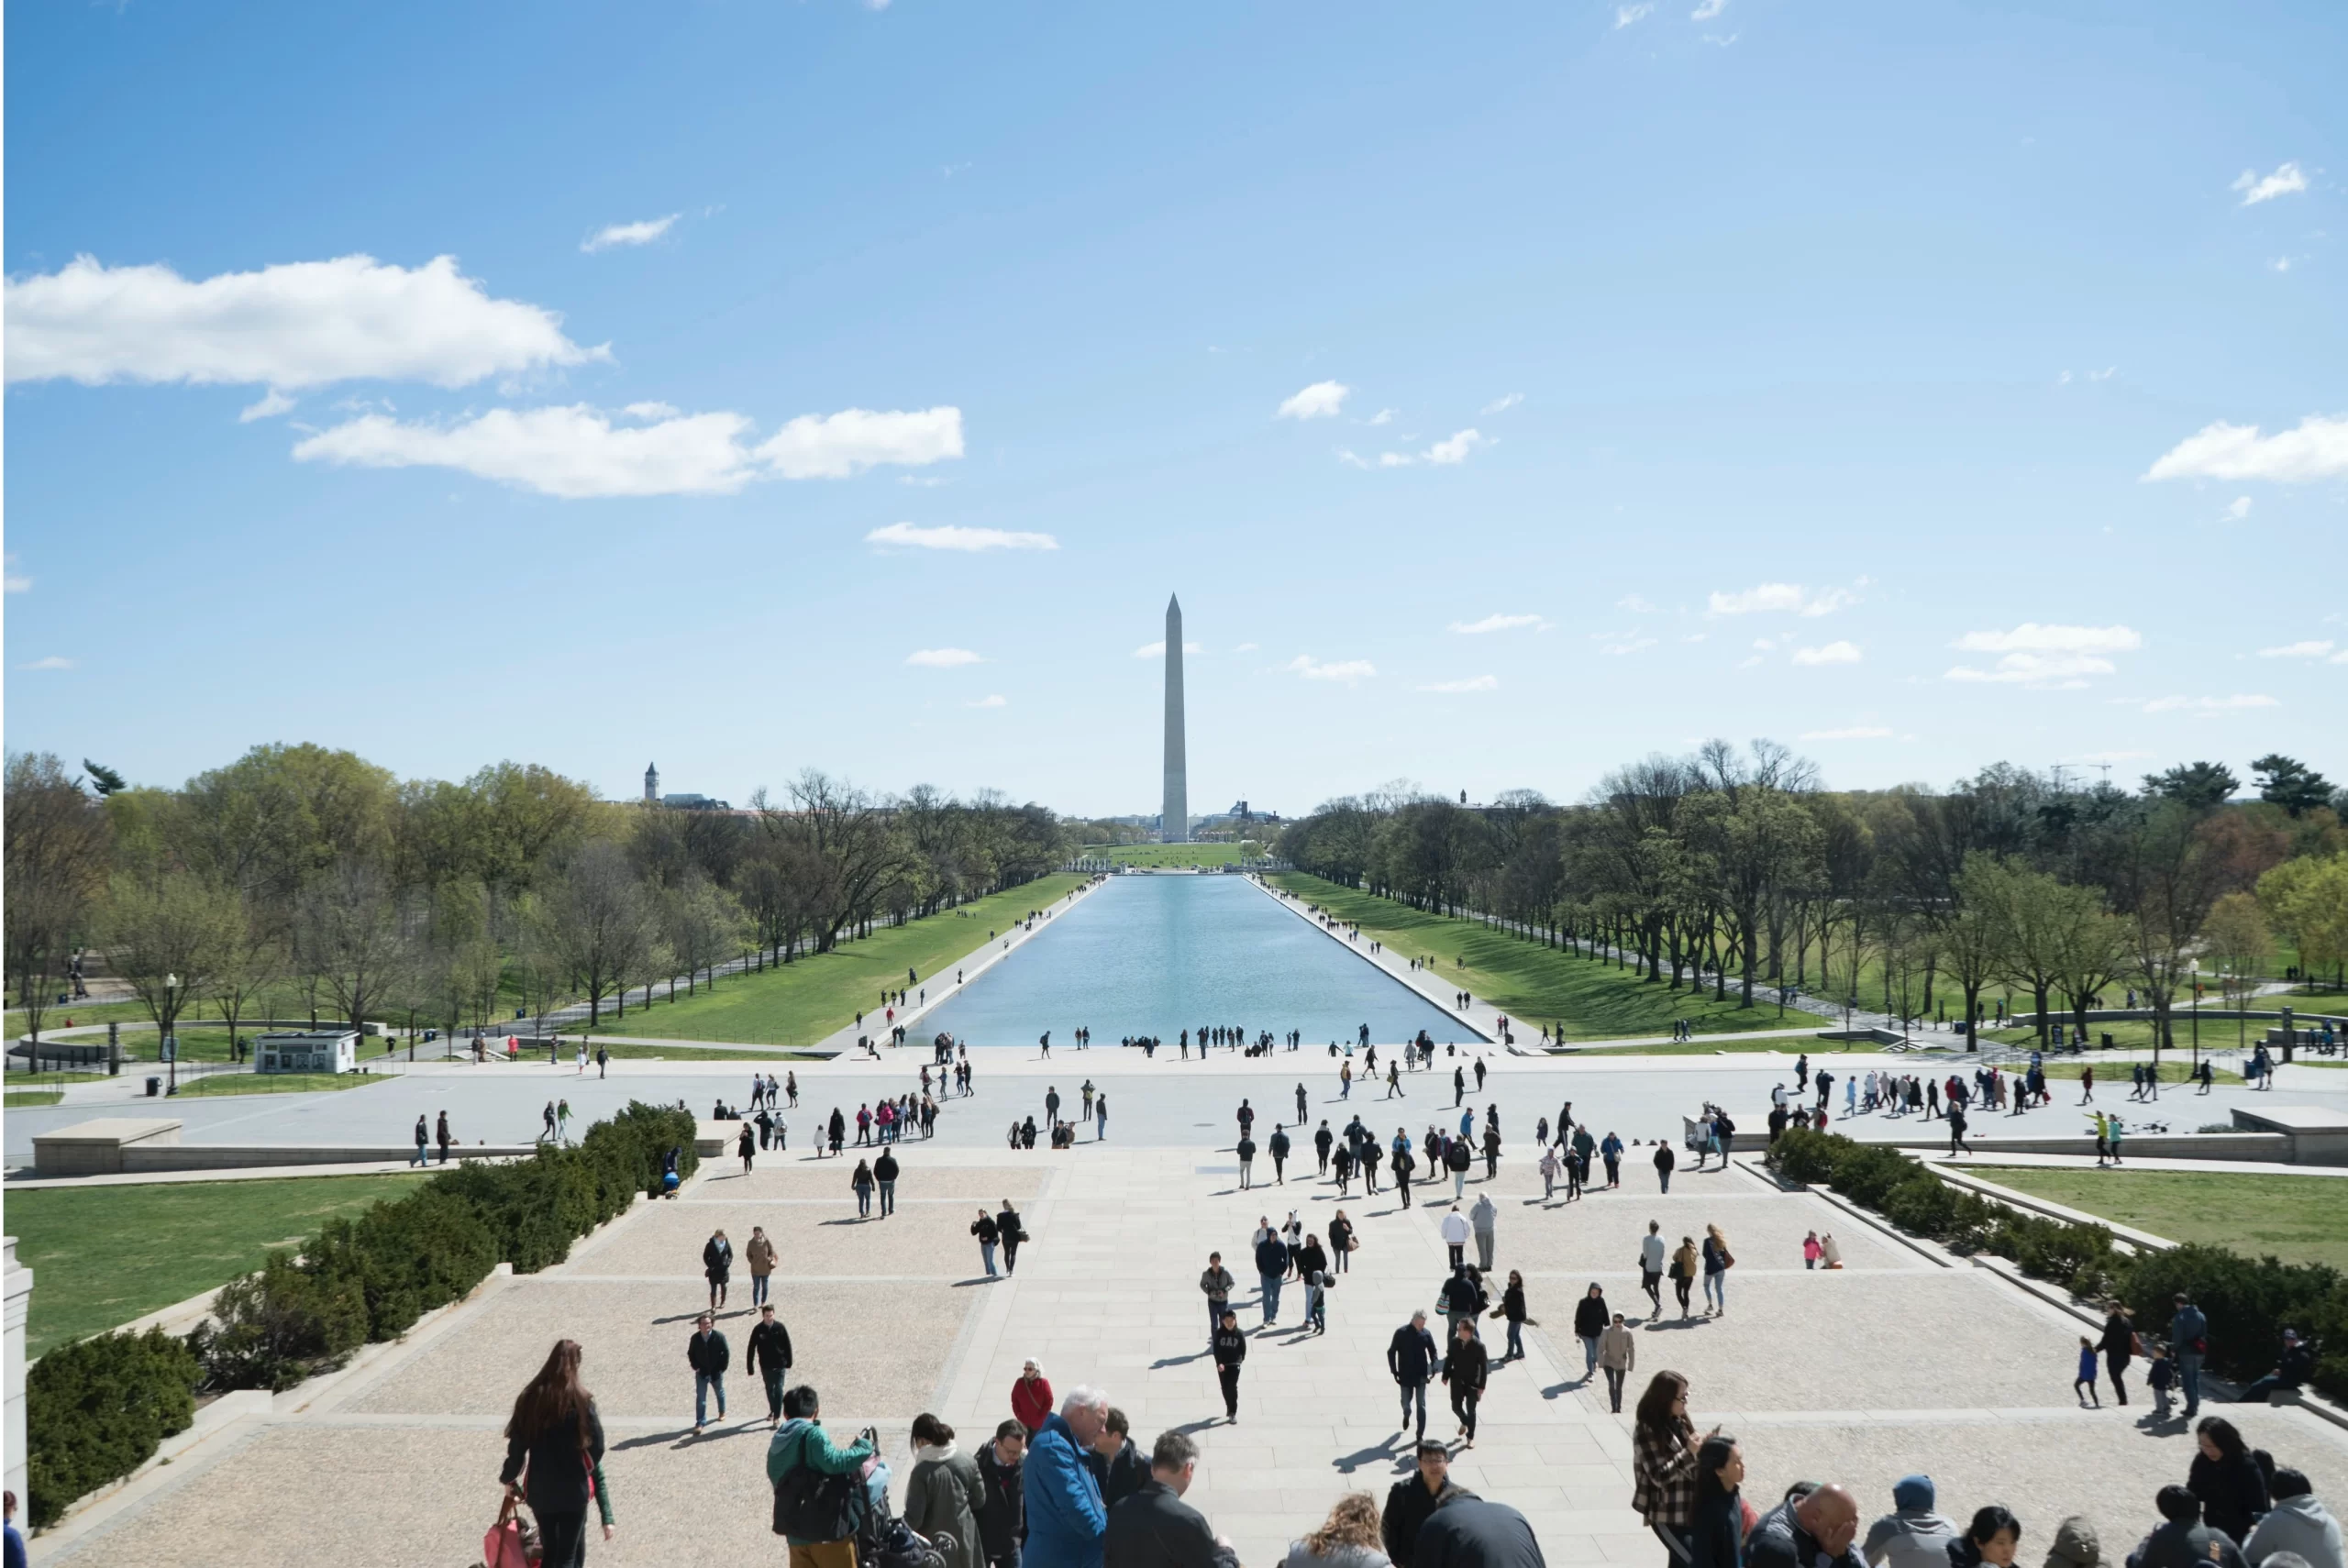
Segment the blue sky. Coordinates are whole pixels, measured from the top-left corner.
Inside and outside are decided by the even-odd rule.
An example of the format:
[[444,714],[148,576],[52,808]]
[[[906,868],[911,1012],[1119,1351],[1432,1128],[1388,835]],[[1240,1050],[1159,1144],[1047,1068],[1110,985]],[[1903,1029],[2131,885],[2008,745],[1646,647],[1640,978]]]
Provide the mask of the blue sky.
[[2150,767],[2283,750],[2348,775],[2348,637],[2336,548],[2348,519],[2348,358],[2338,6],[1832,6],[1811,0],[1674,0],[1648,5],[1059,7],[981,4],[197,7],[17,5],[6,48],[6,738],[168,784],[271,739],[345,745],[406,775],[456,776],[505,756],[545,762],[625,797],[651,756],[670,787],[738,798],[813,765],[879,786],[996,787],[1075,812],[1154,809],[1160,613],[1174,591],[1188,613],[1191,801],[1297,810],[1399,777],[1479,797],[1521,785],[1572,799],[1616,762],[1717,734],[1794,743],[1842,786],[1949,779],[1993,759]]

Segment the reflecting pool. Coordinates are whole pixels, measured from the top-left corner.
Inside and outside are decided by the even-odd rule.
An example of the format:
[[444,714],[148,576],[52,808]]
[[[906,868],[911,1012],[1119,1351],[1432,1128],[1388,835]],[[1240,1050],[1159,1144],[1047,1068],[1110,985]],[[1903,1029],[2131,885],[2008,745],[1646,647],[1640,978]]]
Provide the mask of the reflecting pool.
[[1219,1024],[1281,1035],[1301,1029],[1307,1048],[1356,1039],[1365,1022],[1374,1042],[1390,1044],[1425,1032],[1436,1043],[1475,1043],[1482,1036],[1309,924],[1242,877],[1227,875],[1122,875],[1055,916],[1047,927],[916,1024],[918,1037],[947,1030],[974,1045],[1030,1045],[1047,1029],[1058,1047],[1080,1027],[1090,1027],[1095,1046],[1114,1046],[1121,1037],[1157,1034],[1171,1049],[1182,1030]]

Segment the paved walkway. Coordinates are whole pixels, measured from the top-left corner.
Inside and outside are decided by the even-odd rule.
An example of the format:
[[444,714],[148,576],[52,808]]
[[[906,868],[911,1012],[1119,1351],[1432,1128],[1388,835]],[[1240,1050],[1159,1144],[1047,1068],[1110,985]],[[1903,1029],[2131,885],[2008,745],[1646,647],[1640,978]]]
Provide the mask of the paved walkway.
[[[1381,1495],[1406,1463],[1382,1350],[1392,1329],[1432,1297],[1444,1271],[1435,1205],[1400,1210],[1390,1196],[1343,1198],[1292,1162],[1287,1185],[1244,1192],[1214,1132],[1184,1146],[1083,1145],[1061,1154],[908,1144],[897,1215],[860,1221],[847,1192],[848,1164],[770,1156],[750,1176],[714,1161],[678,1201],[641,1205],[554,1270],[491,1287],[464,1308],[328,1386],[294,1392],[141,1483],[105,1522],[36,1559],[174,1568],[471,1562],[495,1507],[499,1426],[514,1393],[559,1334],[580,1338],[607,1429],[619,1538],[589,1550],[604,1564],[771,1561],[762,1395],[737,1370],[726,1420],[694,1437],[684,1342],[704,1296],[698,1250],[718,1226],[739,1245],[764,1224],[787,1260],[776,1297],[798,1353],[793,1375],[824,1390],[828,1426],[878,1425],[902,1483],[913,1415],[935,1409],[975,1443],[1002,1418],[1020,1362],[1036,1356],[1057,1386],[1102,1385],[1144,1441],[1171,1425],[1197,1431],[1205,1452],[1194,1500],[1256,1568],[1266,1568],[1348,1487]],[[2036,1553],[2064,1514],[2086,1512],[2116,1559],[2149,1525],[2153,1491],[2186,1474],[2191,1442],[2181,1423],[2147,1424],[2143,1408],[2079,1410],[2067,1392],[2079,1324],[1992,1275],[1892,1242],[1820,1198],[1776,1191],[1743,1170],[1682,1180],[1663,1198],[1642,1168],[1627,1190],[1545,1204],[1528,1162],[1514,1160],[1494,1183],[1501,1265],[1525,1274],[1535,1319],[1526,1359],[1494,1372],[1476,1448],[1457,1456],[1456,1478],[1527,1512],[1551,1562],[1654,1562],[1658,1550],[1629,1509],[1628,1428],[1586,1384],[1569,1327],[1573,1302],[1595,1281],[1616,1308],[1644,1315],[1632,1260],[1648,1219],[1675,1237],[1720,1224],[1738,1255],[1725,1318],[1683,1320],[1672,1306],[1641,1335],[1634,1391],[1663,1366],[1689,1375],[1699,1428],[1722,1423],[1744,1441],[1758,1504],[1803,1476],[1852,1485],[1870,1514],[1888,1507],[1892,1479],[1919,1469],[1937,1477],[1943,1511],[1960,1518],[1989,1500],[2015,1507]],[[1316,1234],[1340,1208],[1360,1224],[1364,1244],[1330,1302],[1326,1336],[1300,1334],[1301,1300],[1252,1339],[1236,1426],[1223,1422],[1195,1278],[1211,1248],[1233,1262],[1251,1332],[1262,1320],[1247,1263],[1249,1230],[1294,1208]],[[2235,1409],[2250,1441],[2310,1474],[2320,1496],[2348,1496],[2348,1436],[2299,1410]],[[1034,1236],[1013,1279],[985,1281],[967,1230],[977,1206],[1017,1202]],[[1839,1273],[1805,1272],[1798,1246],[1811,1229],[1836,1231],[1849,1265]],[[725,1322],[739,1360],[748,1323],[743,1284]],[[1451,1438],[1456,1426],[1438,1407],[1428,1430]],[[329,1507],[308,1501],[332,1477]]]

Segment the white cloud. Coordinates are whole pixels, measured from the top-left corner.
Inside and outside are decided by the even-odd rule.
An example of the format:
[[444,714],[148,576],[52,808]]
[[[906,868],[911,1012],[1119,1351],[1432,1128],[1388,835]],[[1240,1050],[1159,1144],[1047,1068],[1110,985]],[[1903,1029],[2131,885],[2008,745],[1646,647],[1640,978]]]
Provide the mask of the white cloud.
[[983,658],[974,651],[955,647],[919,649],[909,655],[903,662],[912,667],[944,668],[962,667],[984,662]]
[[2237,498],[2228,505],[2226,515],[2229,520],[2239,521],[2245,519],[2250,513],[2253,508],[2253,499],[2247,496]]
[[1636,4],[1618,5],[1615,13],[1614,28],[1618,30],[1634,24],[1652,13],[1654,6],[1653,0],[1636,0]]
[[297,404],[295,400],[272,388],[260,400],[241,409],[238,415],[239,423],[248,423],[282,414],[294,409]]
[[1776,639],[1767,637],[1755,638],[1752,646],[1755,649],[1764,652],[1774,651],[1776,645]]
[[1630,613],[1645,614],[1656,613],[1656,606],[1641,595],[1634,592],[1625,596],[1617,602],[1616,607]]
[[1382,426],[1391,424],[1396,417],[1398,411],[1391,408],[1382,408],[1368,419],[1366,423],[1373,426]]
[[990,694],[982,698],[965,704],[966,707],[984,709],[1002,708],[1008,705],[1007,700],[1002,694]]
[[625,404],[621,412],[627,417],[643,420],[657,420],[674,417],[682,412],[672,405],[660,401],[644,401]]
[[872,530],[865,536],[868,543],[947,551],[980,552],[993,550],[1056,550],[1058,547],[1056,538],[1047,533],[1008,531],[995,528],[950,525],[925,527],[901,522]]
[[1417,687],[1419,690],[1442,693],[1466,693],[1497,690],[1500,684],[1496,676],[1487,674],[1462,679],[1425,683]]
[[805,414],[791,420],[756,449],[755,455],[786,479],[849,477],[879,464],[915,467],[964,455],[960,409],[944,405],[925,410],[880,412],[853,408],[831,415]]
[[1799,647],[1792,655],[1792,662],[1799,666],[1822,666],[1859,663],[1863,657],[1860,648],[1850,641],[1840,640],[1821,646]]
[[1283,401],[1276,410],[1276,417],[1292,418],[1301,420],[1334,416],[1340,413],[1344,401],[1353,389],[1331,379],[1309,385]]
[[1713,591],[1709,594],[1707,614],[1717,616],[1761,613],[1792,613],[1810,617],[1824,616],[1858,601],[1855,595],[1842,588],[1830,588],[1812,593],[1799,584],[1769,582],[1734,592]]
[[1358,659],[1319,664],[1308,655],[1301,655],[1286,666],[1286,669],[1310,679],[1329,680],[1350,684],[1359,679],[1376,676],[1375,668],[1369,661]]
[[17,569],[17,558],[12,552],[5,557],[5,568],[0,568],[0,589],[8,593],[19,593],[28,591],[34,582],[30,577],[21,574]]
[[[1135,648],[1132,657],[1138,658],[1151,658],[1163,657],[1166,650],[1166,645],[1162,639]],[[1183,645],[1183,651],[1186,656],[1203,652],[1202,644],[1186,640]]]
[[2238,694],[2221,698],[2210,697],[2193,698],[2176,696],[2154,699],[2143,704],[2143,712],[2153,713],[2183,711],[2208,713],[2276,707],[2280,705],[2277,700],[2270,696],[2251,694]]
[[1852,726],[1841,728],[1814,730],[1801,733],[1797,738],[1803,741],[1877,739],[1891,737],[1895,732],[1891,728],[1878,726]]
[[1246,653],[1257,651],[1259,645],[1252,642],[1246,642],[1236,646],[1234,651],[1237,653]]
[[1507,411],[1521,403],[1524,400],[1522,392],[1511,392],[1494,400],[1484,406],[1479,412],[1482,416],[1491,416]]
[[2116,667],[2109,659],[2087,655],[2043,655],[2019,652],[2006,655],[1990,670],[1968,666],[1954,666],[1944,673],[1944,679],[1964,682],[2021,684],[2031,688],[2068,690],[2085,687],[2088,676],[2106,676],[2116,673]]
[[2331,654],[2335,646],[2331,640],[2305,640],[2287,645],[2259,649],[2259,657],[2269,658],[2320,658]]
[[1468,428],[1431,446],[1423,455],[1424,461],[1438,466],[1450,466],[1463,463],[1471,453],[1480,446],[1491,444],[1474,428]]
[[265,385],[276,391],[295,391],[352,379],[406,380],[455,388],[497,375],[608,358],[606,348],[584,348],[563,336],[559,314],[521,302],[490,298],[480,281],[461,276],[454,256],[441,256],[413,271],[355,254],[326,261],[287,263],[191,282],[164,264],[109,268],[83,255],[57,272],[6,282],[6,376],[10,381],[66,378],[92,386],[118,381]]
[[1448,630],[1458,635],[1481,635],[1542,624],[1542,617],[1533,613],[1495,613],[1474,622],[1456,622],[1450,624]]
[[2331,417],[2309,414],[2296,428],[2262,438],[2258,427],[2219,421],[2211,424],[2160,457],[2143,477],[2150,480],[2188,478],[2304,481],[2348,474],[2348,416]]
[[1762,664],[1764,660],[1760,655],[1755,654],[1748,657],[1740,662],[1738,668],[1751,668]]
[[673,213],[659,218],[606,226],[581,243],[580,249],[583,252],[592,253],[616,247],[633,247],[646,245],[662,237],[681,216],[681,213]]
[[33,671],[52,671],[75,668],[75,660],[59,656],[50,656],[38,659],[19,668],[25,670]]
[[1685,635],[1680,639],[1683,643],[1691,644],[1702,643],[1707,640],[1707,635],[1700,633]]
[[2099,627],[2053,624],[2024,623],[2009,631],[1982,631],[1966,633],[1950,646],[1960,650],[1977,652],[2128,652],[2142,646],[2141,635],[2123,625]]
[[2262,177],[2253,169],[2245,170],[2231,186],[2232,190],[2243,193],[2242,205],[2257,204],[2286,194],[2302,193],[2308,189],[2309,182],[2297,161],[2284,161],[2271,173]]
[[1656,638],[1643,636],[1634,636],[1608,643],[1600,649],[1603,655],[1617,657],[1631,655],[1656,645]]
[[1690,14],[1690,21],[1706,21],[1716,17],[1723,13],[1728,0],[1700,0],[1700,4]]
[[294,459],[374,468],[445,467],[566,499],[734,493],[754,479],[845,477],[878,462],[917,464],[961,455],[959,411],[949,407],[914,413],[878,414],[852,409],[831,416],[803,415],[755,448],[745,445],[752,422],[731,412],[661,416],[638,425],[615,425],[605,412],[581,404],[522,410],[498,409],[449,425],[406,423],[374,413],[312,435],[293,447]]

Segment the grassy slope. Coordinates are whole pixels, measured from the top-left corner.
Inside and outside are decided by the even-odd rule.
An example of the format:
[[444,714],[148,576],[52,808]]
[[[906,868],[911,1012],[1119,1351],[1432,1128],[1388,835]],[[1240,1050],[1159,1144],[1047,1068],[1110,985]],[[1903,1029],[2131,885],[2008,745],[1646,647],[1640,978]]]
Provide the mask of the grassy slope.
[[2221,1245],[2241,1252],[2348,1268],[2348,1231],[2339,1223],[2339,1204],[2347,1194],[2337,1177],[1966,1166],[1982,1178],[2174,1240]]
[[1633,978],[1631,970],[1551,948],[1470,922],[1422,911],[1301,873],[1281,873],[1269,878],[1279,888],[1357,923],[1397,953],[1434,961],[1441,973],[1523,1022],[1524,1033],[1561,1021],[1567,1041],[1667,1033],[1673,1019],[1692,1019],[1699,1032],[1801,1026],[1818,1021],[1811,1015],[1789,1010],[1781,1021],[1774,1002],[1740,1009],[1733,990],[1726,1003],[1714,1003],[1709,990],[1698,995]]
[[807,957],[762,974],[729,977],[693,999],[680,995],[673,1004],[657,997],[650,1010],[632,1009],[621,1019],[606,1010],[599,1029],[614,1034],[782,1044],[811,1044],[854,1021],[857,1010],[876,1011],[882,988],[903,985],[909,966],[927,983],[985,944],[989,929],[1005,930],[1027,910],[1049,908],[1089,878],[1065,873],[1050,877],[903,926],[884,928],[861,942],[845,942],[830,955]]
[[208,1183],[197,1182],[11,1192],[6,1202],[8,1223],[23,1260],[37,1272],[28,1328],[28,1351],[35,1355],[65,1340],[102,1331],[219,1285],[260,1266],[269,1248],[304,1239],[327,1219],[361,1210],[378,1199],[402,1195],[425,1176],[387,1175]]
[[1241,854],[1237,842],[1165,845],[1093,845],[1075,851],[1081,857],[1102,859],[1145,867],[1168,867],[1218,866],[1238,862]]

